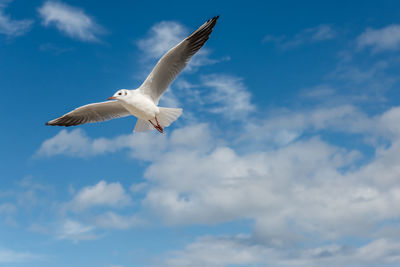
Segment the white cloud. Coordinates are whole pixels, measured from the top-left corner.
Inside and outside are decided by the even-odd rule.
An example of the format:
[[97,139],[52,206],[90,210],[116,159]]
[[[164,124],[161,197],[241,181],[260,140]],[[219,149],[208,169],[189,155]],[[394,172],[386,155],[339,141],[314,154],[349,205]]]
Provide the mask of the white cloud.
[[[377,241],[372,241],[364,246],[349,248],[339,241],[343,238],[354,237],[371,238],[379,236],[376,228],[385,221],[400,218],[400,210],[398,206],[400,187],[398,180],[400,173],[395,159],[400,150],[398,128],[400,109],[395,107],[380,115],[369,117],[352,107],[347,106],[306,113],[294,112],[286,117],[269,118],[270,129],[284,129],[289,127],[298,133],[313,128],[334,130],[349,134],[356,134],[385,138],[392,145],[376,146],[376,156],[360,166],[357,160],[361,152],[348,150],[329,144],[319,138],[303,139],[279,145],[272,149],[240,153],[229,147],[214,144],[211,149],[200,151],[193,147],[169,151],[165,156],[154,160],[144,175],[150,186],[143,204],[146,209],[150,209],[168,224],[215,224],[242,219],[254,220],[253,233],[239,244],[231,244],[232,240],[222,242],[231,251],[215,253],[218,249],[208,251],[207,247],[217,246],[218,240],[213,240],[206,244],[196,242],[166,261],[171,266],[182,266],[199,258],[199,265],[222,266],[233,264],[231,254],[236,252],[230,245],[239,247],[242,253],[249,244],[249,263],[237,258],[237,264],[252,264],[269,262],[284,266],[334,266],[348,262],[355,262],[354,266],[367,266],[362,253]],[[397,262],[398,258],[383,248],[373,257],[375,262]],[[389,251],[396,249],[397,242],[386,240],[376,248],[385,247]],[[298,244],[310,242],[309,236],[317,237],[311,247],[305,250],[299,249]],[[285,252],[289,249],[296,256],[292,259]],[[334,244],[319,246],[318,242]],[[260,251],[266,252],[264,258]]]
[[204,107],[211,112],[222,114],[223,116],[233,120],[240,120],[246,117],[251,112],[255,110],[255,106],[251,102],[251,95],[243,83],[241,79],[234,76],[214,74],[215,75],[208,75],[203,77],[202,82],[203,85],[211,88],[210,92],[206,96],[207,102],[212,105]]
[[79,222],[72,220],[68,219],[64,221],[63,221],[60,226],[58,230],[57,237],[60,239],[69,239],[74,241],[87,240],[92,240],[97,239],[97,236],[93,233],[94,229],[94,227],[93,226],[85,225]]
[[[274,214],[279,220],[278,225],[283,225],[286,218],[279,215],[294,212],[293,207],[298,206],[298,210],[302,210],[302,214],[292,214],[293,218],[306,216],[305,207],[312,207],[312,201],[307,199],[301,200],[307,193],[302,191],[296,192],[307,181],[315,181],[315,187],[321,188],[323,195],[330,185],[328,179],[338,179],[342,176],[335,169],[350,165],[352,157],[349,153],[328,145],[317,139],[295,143],[291,146],[274,151],[253,153],[241,156],[229,147],[217,147],[210,152],[199,153],[191,150],[171,152],[151,165],[145,173],[145,177],[157,186],[150,188],[144,201],[145,205],[152,209],[169,223],[177,224],[204,223],[218,223],[243,218],[262,218],[261,214]],[[319,181],[318,176],[324,176],[327,184]],[[286,193],[281,192],[282,188],[286,188]],[[332,195],[324,196],[334,198],[334,191]],[[314,187],[310,185],[310,192]]]
[[216,267],[221,266],[240,265],[245,265],[263,262],[261,260],[265,255],[265,251],[266,249],[256,245],[252,246],[247,246],[229,238],[221,238],[203,237],[190,244],[182,251],[171,252],[165,261],[165,265],[174,267],[185,266],[191,266],[195,267],[206,266],[211,266]]
[[[145,174],[146,178],[158,185],[150,189],[144,203],[153,208],[170,223],[190,223],[194,222],[215,223],[244,217],[256,218],[256,227],[271,223],[282,226],[290,213],[292,218],[301,218],[305,230],[335,233],[326,229],[309,229],[307,211],[320,214],[319,218],[312,219],[324,221],[316,224],[326,226],[350,220],[350,225],[360,228],[354,221],[358,217],[351,216],[358,214],[361,221],[369,216],[367,211],[376,205],[381,208],[382,214],[375,216],[376,220],[388,219],[396,210],[394,203],[398,188],[394,187],[397,168],[392,161],[388,161],[398,150],[397,140],[398,128],[391,129],[392,125],[397,125],[399,109],[395,108],[379,116],[370,118],[350,107],[341,107],[336,109],[318,110],[312,113],[295,112],[285,117],[270,118],[266,127],[257,132],[266,132],[275,130],[279,133],[285,129],[300,134],[307,129],[329,129],[348,133],[365,134],[393,139],[391,148],[381,149],[375,160],[356,171],[343,174],[340,170],[355,164],[361,153],[357,151],[347,151],[335,146],[330,145],[318,138],[299,141],[291,140],[278,145],[275,149],[241,155],[231,148],[217,145],[214,149],[201,151],[187,148],[184,152],[178,149],[167,154],[168,156],[159,158],[149,167]],[[334,210],[340,209],[344,213],[336,212],[337,219],[331,218],[330,210],[316,205],[314,203],[326,203],[325,205],[338,205]],[[257,214],[276,214],[279,224],[270,217],[266,220]],[[358,202],[359,198],[367,200],[365,205]],[[336,194],[339,192],[343,202],[338,201]],[[317,201],[307,198],[312,194]],[[280,188],[286,188],[286,193],[279,191]],[[383,185],[392,184],[390,189]],[[252,141],[248,138],[246,146]],[[373,187],[378,185],[382,185],[379,189]],[[287,215],[279,217],[280,212]],[[390,206],[392,213],[387,212]],[[302,210],[298,215],[296,210]],[[368,230],[369,224],[364,224]]]
[[[106,153],[114,153],[126,149],[131,157],[144,160],[154,160],[160,156],[170,146],[181,147],[196,144],[200,147],[205,148],[209,147],[208,142],[211,142],[208,135],[209,131],[207,125],[198,122],[198,124],[187,126],[183,134],[181,129],[176,130],[171,133],[171,142],[168,142],[167,136],[156,133],[138,133],[127,135],[121,135],[111,139],[102,138],[94,139],[89,138],[82,129],[76,129],[71,131],[63,130],[53,137],[44,141],[36,153],[36,156],[46,156],[67,155],[77,157],[86,157],[98,155],[102,155]],[[154,153],[154,147],[157,147],[158,153]]]
[[325,99],[333,96],[335,92],[335,90],[329,86],[327,85],[321,85],[311,88],[307,88],[307,90],[303,90],[301,93],[301,96],[306,98],[313,99],[320,99],[325,100]]
[[99,36],[100,34],[104,33],[103,28],[99,25],[89,16],[82,10],[76,7],[70,6],[64,3],[57,1],[46,1],[43,6],[38,9],[38,11],[43,21],[42,20],[43,25],[48,26],[54,26],[61,32],[67,35],[72,38],[77,39],[84,41],[91,42],[96,42],[100,41]]
[[163,261],[163,265],[176,267],[183,266],[208,266],[219,267],[235,265],[256,266],[289,266],[308,267],[325,266],[329,267],[340,266],[355,266],[359,267],[374,266],[394,266],[400,262],[399,255],[399,242],[382,239],[374,240],[358,248],[349,245],[343,246],[333,244],[312,248],[303,248],[297,251],[289,249],[285,250],[280,250],[253,243],[247,236],[227,237],[213,237],[207,236],[196,239],[193,243],[188,244],[183,250],[169,252]]
[[45,257],[42,255],[34,254],[30,252],[19,252],[12,250],[0,247],[0,263],[11,263],[30,262],[34,261],[43,260]]
[[360,49],[367,47],[371,47],[374,52],[379,52],[387,50],[391,51],[396,50],[400,48],[400,25],[396,24],[393,24],[380,29],[374,29],[370,28],[366,30],[360,35],[357,38],[357,44]]
[[193,150],[200,152],[205,151],[209,151],[213,146],[216,140],[212,138],[211,130],[207,124],[203,123],[192,125],[185,126],[187,127],[177,129],[171,133],[169,140],[169,150],[176,150],[180,151]]
[[66,217],[61,217],[54,221],[50,221],[48,218],[44,221],[37,223],[31,223],[27,230],[39,233],[54,236],[54,238],[61,240],[70,240],[74,242],[83,241],[94,240],[99,238],[96,232],[97,228],[95,225],[89,224],[85,222],[78,221],[78,219],[73,219]]
[[378,104],[379,102],[384,103],[388,101],[387,95],[386,93],[392,90],[396,90],[396,86],[399,80],[398,75],[391,73],[398,69],[399,61],[395,58],[387,58],[368,64],[355,64],[354,60],[345,60],[337,65],[337,67],[325,78],[329,79],[329,84],[324,86],[329,86],[335,89],[335,94],[325,98],[323,101],[333,103],[336,105],[340,104],[349,103],[363,104],[368,103],[374,105]]
[[[82,151],[94,151],[93,143],[102,143],[100,151],[113,152],[118,151],[123,147],[135,153],[135,157],[148,160],[150,164],[145,173],[146,184],[142,208],[169,225],[214,224],[250,219],[252,230],[248,237],[239,239],[233,238],[201,240],[189,245],[183,250],[165,260],[171,266],[182,266],[196,259],[208,266],[222,266],[230,264],[261,264],[267,262],[279,266],[341,266],[349,262],[357,266],[368,266],[363,255],[370,254],[373,262],[397,262],[397,242],[383,231],[381,225],[388,221],[400,218],[399,200],[400,190],[397,156],[400,152],[400,107],[391,108],[381,114],[369,116],[350,104],[332,107],[323,107],[307,110],[274,111],[262,120],[252,120],[244,125],[245,131],[238,133],[235,140],[220,137],[218,125],[215,129],[206,124],[184,127],[156,139],[159,135],[137,135],[133,138],[144,138],[140,148],[130,145],[132,136],[125,136],[108,139],[92,139],[87,137]],[[108,212],[95,217],[95,227],[125,229],[136,225],[136,217]],[[319,135],[325,131],[332,133],[340,133],[352,138],[358,138],[369,149],[374,149],[374,155],[363,154],[363,147],[354,150],[330,143]],[[359,238],[370,242],[349,248],[343,240],[347,238]],[[161,148],[158,156],[147,156],[147,152],[154,146],[154,142],[159,142]],[[251,132],[255,132],[263,138],[246,138]],[[68,153],[69,149],[63,149],[61,153]],[[307,248],[302,248],[300,244],[307,244]],[[266,148],[268,142],[273,145]],[[140,151],[145,151],[142,158]],[[377,251],[374,255],[369,250]]]
[[325,25],[321,24],[323,25],[319,25],[313,28],[306,29],[305,32],[310,33],[311,35],[311,39],[314,41],[320,41],[329,40],[335,38],[337,34],[333,28],[329,25]]
[[100,181],[100,182],[93,186],[89,186],[85,187],[78,192],[77,192],[72,201],[67,204],[67,207],[73,210],[78,211],[82,211],[89,208],[98,206],[115,207],[113,208],[123,207],[131,204],[131,200],[130,196],[126,194],[124,189],[119,182],[113,183],[108,183],[104,181]]
[[158,156],[158,154],[153,153],[153,147],[156,146],[159,150],[163,151],[166,145],[165,143],[166,137],[157,133],[139,133],[127,135],[121,135],[111,139],[102,138],[94,139],[90,139],[82,129],[76,129],[71,131],[63,130],[53,137],[44,141],[36,153],[36,156],[49,157],[59,155],[65,155],[77,157],[86,157],[106,154],[128,149],[131,157],[148,160]]
[[357,253],[359,258],[366,262],[385,263],[400,263],[400,242],[384,239],[378,239],[360,248]]
[[122,229],[126,229],[130,228],[134,226],[143,225],[144,223],[143,219],[139,218],[139,217],[134,215],[132,216],[125,216],[117,214],[113,212],[106,212],[106,213],[96,216],[94,223],[99,227],[104,228]]
[[142,191],[147,187],[147,183],[141,182],[143,183],[139,183],[133,184],[130,186],[130,191],[133,193],[141,192]]
[[279,46],[283,49],[289,49],[300,46],[300,45],[313,43],[325,41],[330,40],[336,38],[337,34],[336,30],[330,25],[322,24],[315,27],[305,29],[301,31],[292,37],[282,36],[278,36],[268,35],[264,37],[263,42],[273,42]]
[[34,21],[29,19],[19,20],[13,20],[10,16],[5,14],[4,11],[9,1],[4,1],[6,2],[0,2],[0,34],[3,34],[9,37],[13,37],[20,36],[26,33],[31,29],[33,22]]
[[74,155],[79,155],[83,156],[91,153],[87,151],[87,147],[89,144],[89,139],[80,128],[69,132],[66,130],[62,130],[55,136],[43,142],[41,146],[35,155],[45,156],[49,156],[48,157],[61,154]]
[[[399,188],[396,181],[399,174],[396,163],[392,160],[399,151],[398,141],[400,130],[397,126],[400,119],[400,108],[395,107],[380,115],[371,118],[350,105],[331,108],[324,108],[308,111],[294,111],[268,117],[258,125],[252,123],[247,126],[253,132],[272,133],[263,140],[248,138],[245,147],[254,146],[252,152],[246,153],[241,152],[218,141],[218,135],[205,124],[191,126],[173,131],[170,136],[163,135],[135,135],[135,138],[124,136],[111,139],[101,139],[106,150],[110,152],[118,151],[118,143],[133,151],[138,158],[149,160],[151,164],[145,173],[145,178],[151,182],[146,185],[147,192],[143,204],[168,223],[175,224],[206,223],[218,223],[244,218],[252,218],[255,222],[253,235],[270,241],[273,246],[296,242],[302,238],[302,233],[317,233],[324,238],[331,239],[338,238],[347,234],[368,234],[376,223],[398,216],[399,211],[396,204]],[[347,134],[358,134],[367,138],[383,138],[392,143],[391,146],[380,147],[378,143],[366,143],[378,146],[376,155],[369,163],[357,167],[361,152],[349,150],[329,144],[317,137],[298,139],[305,131],[317,133],[323,130],[337,131]],[[140,149],[127,143],[143,136],[148,136],[150,142],[142,142]],[[154,142],[160,142],[160,151],[158,156],[149,157],[146,153],[154,146]],[[100,140],[88,138],[82,150],[91,150],[94,143]],[[290,234],[288,221],[295,222],[296,236]],[[272,148],[264,148],[265,139],[274,144]],[[98,186],[88,187],[88,192],[95,192]],[[81,197],[76,197],[71,203],[80,203]],[[99,200],[90,200],[89,203],[104,203]],[[275,139],[279,136],[287,136],[285,140]],[[370,218],[371,210],[376,210],[374,217]],[[85,190],[81,190],[76,196],[84,195]],[[144,151],[142,157],[140,151]]]
[[[113,209],[121,209],[131,206],[132,202],[131,196],[127,194],[119,182],[113,183],[109,183],[101,181],[92,186],[87,186],[76,192],[72,200],[59,206],[61,207],[59,215],[65,220],[55,223],[56,227],[51,227],[50,232],[46,229],[42,229],[36,225],[33,226],[33,230],[41,232],[47,232],[54,234],[61,239],[69,239],[74,241],[85,240],[90,240],[97,239],[100,230],[111,229],[126,229],[145,224],[145,220],[135,215],[127,215],[122,212],[121,215],[110,210]],[[67,212],[72,212],[75,219],[68,218]]]
[[[247,236],[199,238],[181,251],[174,252],[166,258],[166,266],[186,266],[193,262],[208,266],[225,266],[231,264],[269,264],[273,266],[364,266],[371,264],[399,263],[398,231],[389,231],[384,224],[399,220],[400,172],[397,160],[400,150],[400,107],[393,107],[380,114],[371,116],[352,105],[321,106],[313,109],[286,110],[273,110],[254,117],[248,116],[255,108],[250,100],[251,96],[240,78],[223,75],[204,76],[200,85],[214,89],[202,97],[214,111],[234,118],[244,116],[248,119],[232,138],[222,136],[233,129],[231,125],[224,129],[206,124],[192,125],[172,131],[165,135],[151,134],[124,135],[113,138],[89,138],[82,130],[64,131],[43,143],[37,154],[49,156],[67,154],[73,156],[91,156],[125,150],[132,156],[149,162],[144,175],[146,182],[132,186],[132,192],[139,191],[145,195],[140,207],[168,225],[182,225],[201,224],[212,225],[240,220],[250,220],[251,233]],[[91,217],[92,226],[78,224],[75,228],[85,236],[98,228],[127,229],[141,223],[137,216],[108,211]],[[380,70],[385,69],[385,64],[378,64],[364,71],[347,72],[355,84],[365,83]],[[85,188],[92,192],[88,206],[99,205],[117,207],[98,200],[97,185]],[[333,144],[331,135],[326,138],[326,133],[330,135],[341,134],[347,143],[357,139],[357,145]],[[316,96],[331,96],[332,90],[322,88]],[[182,89],[199,87],[188,83],[182,83]],[[83,194],[83,188],[70,203],[79,203],[77,195]],[[336,73],[336,78],[342,74],[343,79],[351,79],[343,73]],[[152,151],[155,145],[158,151],[157,155]]]
[[[131,196],[127,194],[122,186],[119,182],[109,183],[101,181],[92,186],[87,186],[76,192],[71,201],[58,205],[60,212],[57,214],[63,219],[50,224],[46,227],[35,224],[31,226],[31,230],[54,235],[60,239],[68,239],[73,241],[90,240],[98,239],[101,235],[98,233],[107,229],[128,229],[145,223],[145,220],[135,215],[117,214],[110,209],[121,209],[131,206],[132,202]],[[69,218],[72,214],[73,219]]]
[[[210,74],[201,76],[199,81],[196,83],[191,83],[181,78],[177,80],[174,92],[174,99],[177,99],[176,102],[184,103],[178,106],[184,106],[184,119],[192,121],[200,120],[203,113],[209,114],[209,113],[222,115],[223,117],[233,121],[241,121],[258,108],[252,103],[252,95],[244,83],[242,78],[233,75],[223,74]],[[161,98],[161,102],[163,102],[163,98]]]
[[251,120],[246,124],[242,138],[247,141],[252,140],[264,145],[277,146],[284,146],[294,141],[300,137],[306,132],[310,132],[317,133],[318,131],[328,129],[334,132],[361,133],[369,132],[371,134],[378,129],[372,126],[379,122],[380,118],[373,119],[367,118],[365,114],[352,105],[340,105],[342,106],[324,107],[316,108],[309,110],[296,111],[294,110],[277,110],[267,115],[266,119],[262,120]]

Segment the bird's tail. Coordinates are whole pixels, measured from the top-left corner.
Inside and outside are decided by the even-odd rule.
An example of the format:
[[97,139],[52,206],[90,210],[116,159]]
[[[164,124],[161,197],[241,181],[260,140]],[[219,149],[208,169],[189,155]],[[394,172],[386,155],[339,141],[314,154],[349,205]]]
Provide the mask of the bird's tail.
[[166,127],[170,126],[170,124],[180,117],[180,116],[182,113],[182,109],[180,108],[166,108],[160,107],[160,112],[157,116],[158,121],[161,126]]
[[[182,113],[182,109],[180,108],[164,108],[160,107],[160,112],[157,116],[157,119],[159,123],[162,127],[168,127],[174,121],[179,118],[179,117]],[[134,128],[134,132],[143,132],[150,131],[155,129],[153,125],[148,121],[140,119],[139,118]],[[158,124],[156,122],[153,118],[152,122],[156,125]]]
[[139,119],[138,119],[134,129],[133,131],[136,132],[143,132],[150,131],[155,129],[151,124],[150,122],[145,120]]

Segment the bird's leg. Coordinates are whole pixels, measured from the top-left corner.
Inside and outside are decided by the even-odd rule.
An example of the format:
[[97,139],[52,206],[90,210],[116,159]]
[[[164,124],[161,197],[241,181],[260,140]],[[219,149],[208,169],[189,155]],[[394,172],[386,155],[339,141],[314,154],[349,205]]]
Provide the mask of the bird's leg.
[[157,117],[155,117],[155,119],[157,123],[158,129],[160,133],[163,133],[163,128],[159,123],[157,119]]
[[160,128],[162,128],[157,119],[157,117],[155,117],[155,121],[157,122],[157,126]]
[[161,133],[163,133],[163,129],[159,124],[156,118],[157,125],[155,125],[150,119],[149,121],[153,126],[153,127],[159,131]]

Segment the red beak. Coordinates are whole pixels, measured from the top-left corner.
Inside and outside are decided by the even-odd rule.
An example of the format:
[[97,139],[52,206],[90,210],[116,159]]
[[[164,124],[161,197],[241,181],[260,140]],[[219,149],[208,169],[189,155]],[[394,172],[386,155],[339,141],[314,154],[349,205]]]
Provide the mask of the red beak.
[[108,98],[106,99],[108,100],[115,100],[117,98],[113,96]]

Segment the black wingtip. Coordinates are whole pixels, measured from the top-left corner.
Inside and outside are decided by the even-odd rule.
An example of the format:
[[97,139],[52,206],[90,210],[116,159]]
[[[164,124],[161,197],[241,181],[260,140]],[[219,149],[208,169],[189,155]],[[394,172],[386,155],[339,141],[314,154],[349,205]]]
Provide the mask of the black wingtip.
[[215,16],[207,21],[208,22],[214,20],[214,21],[219,20],[217,19],[221,16],[220,15],[216,15],[218,16]]
[[48,122],[46,122],[45,125],[47,126],[52,125]]

